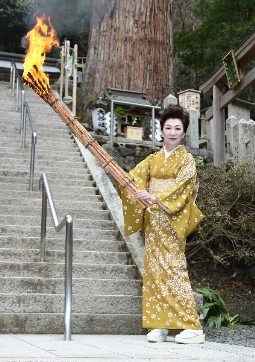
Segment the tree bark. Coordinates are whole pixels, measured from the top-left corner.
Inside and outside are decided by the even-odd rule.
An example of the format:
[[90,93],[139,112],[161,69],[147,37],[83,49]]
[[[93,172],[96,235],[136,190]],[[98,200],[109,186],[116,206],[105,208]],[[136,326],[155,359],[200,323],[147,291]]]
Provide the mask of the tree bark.
[[92,95],[97,97],[102,95],[102,89],[109,87],[142,92],[146,93],[150,102],[161,101],[168,95],[173,92],[173,54],[172,7],[172,0],[94,0],[93,4],[91,29],[89,43],[89,48],[82,87],[83,91],[84,101],[88,103],[88,96]]

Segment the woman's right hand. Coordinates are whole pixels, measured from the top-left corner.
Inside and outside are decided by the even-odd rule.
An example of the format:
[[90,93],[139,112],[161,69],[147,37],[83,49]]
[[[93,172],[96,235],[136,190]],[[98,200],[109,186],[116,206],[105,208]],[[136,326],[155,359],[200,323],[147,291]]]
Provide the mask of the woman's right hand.
[[145,190],[138,190],[135,195],[135,198],[138,199],[149,201],[152,203],[157,203],[157,201],[156,197]]

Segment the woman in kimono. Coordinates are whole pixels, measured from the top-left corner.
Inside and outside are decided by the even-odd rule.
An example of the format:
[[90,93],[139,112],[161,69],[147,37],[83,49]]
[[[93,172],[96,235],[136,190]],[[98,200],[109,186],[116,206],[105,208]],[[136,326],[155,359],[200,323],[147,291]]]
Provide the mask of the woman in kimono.
[[[149,342],[161,342],[166,341],[169,330],[184,330],[176,335],[175,339],[176,343],[203,343],[205,339],[196,308],[186,266],[185,249],[186,237],[191,233],[204,217],[195,204],[195,199],[197,188],[197,180],[195,162],[192,156],[180,143],[186,132],[189,124],[189,113],[181,107],[176,105],[171,105],[162,112],[161,119],[161,128],[165,146],[158,152],[150,155],[133,169],[129,173],[140,190],[136,194],[136,200],[132,199],[121,186],[117,185],[117,189],[122,199],[124,220],[124,234],[129,235],[141,229],[145,229],[145,244],[143,278],[143,327],[150,331],[147,336]],[[151,201],[150,209],[142,209],[137,199]]]

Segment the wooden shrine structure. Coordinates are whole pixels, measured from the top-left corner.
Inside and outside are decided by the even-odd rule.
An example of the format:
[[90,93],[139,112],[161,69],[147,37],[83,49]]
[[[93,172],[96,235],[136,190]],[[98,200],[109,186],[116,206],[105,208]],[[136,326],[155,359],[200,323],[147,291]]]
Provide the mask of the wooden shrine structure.
[[245,74],[244,69],[246,64],[255,58],[255,32],[254,32],[246,39],[245,39],[233,53],[239,75],[240,81],[234,88],[230,88],[227,92],[224,93],[224,86],[228,84],[228,77],[224,65],[220,68],[209,78],[202,84],[200,85],[199,90],[205,95],[213,95],[213,105],[205,112],[205,117],[208,122],[212,119],[213,124],[212,131],[214,158],[214,164],[217,166],[224,162],[225,156],[225,108],[239,96],[250,86],[255,82],[255,67]]

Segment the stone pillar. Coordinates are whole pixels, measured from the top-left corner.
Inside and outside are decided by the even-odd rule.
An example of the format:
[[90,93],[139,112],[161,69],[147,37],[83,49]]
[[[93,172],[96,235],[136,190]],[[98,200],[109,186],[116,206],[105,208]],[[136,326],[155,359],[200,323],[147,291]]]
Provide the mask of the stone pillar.
[[192,108],[190,108],[189,111],[190,120],[190,124],[187,131],[186,138],[186,145],[192,148],[199,148],[199,136],[198,117],[198,112],[196,109]]
[[212,142],[213,133],[212,128],[213,124],[213,120],[209,121],[206,121],[205,130],[206,128],[206,137],[208,141],[207,144],[207,150],[211,150],[212,152],[213,148],[213,140]]
[[232,130],[233,136],[232,142],[233,144],[233,158],[238,159],[239,155],[239,123],[238,123],[234,125]]
[[245,120],[249,120],[250,118],[250,112],[251,104],[247,102],[240,100],[236,99],[238,100],[234,100],[231,104],[228,105],[228,116],[234,116],[239,120],[243,119]]
[[205,113],[201,113],[201,121],[200,119],[201,125],[201,139],[199,142],[200,148],[204,148],[208,150],[212,151],[212,121],[206,121],[205,117]]
[[252,162],[255,163],[255,122],[252,120],[247,121],[243,119],[239,121],[239,153],[238,158],[241,162],[247,160]]
[[226,121],[226,131],[227,149],[228,154],[229,152],[230,157],[237,157],[236,150],[236,141],[234,138],[234,131],[233,131],[235,126],[238,122],[238,118],[237,118],[234,116],[230,116]]
[[164,99],[163,104],[164,109],[170,105],[171,104],[175,104],[176,106],[177,102],[177,98],[173,95],[171,94],[169,95]]
[[222,86],[220,85],[215,84],[213,87],[213,125],[212,123],[213,136],[212,138],[213,142],[214,164],[215,166],[219,166],[224,162],[225,158],[225,123],[224,110],[220,110],[220,97],[222,93]]

